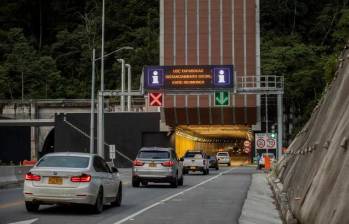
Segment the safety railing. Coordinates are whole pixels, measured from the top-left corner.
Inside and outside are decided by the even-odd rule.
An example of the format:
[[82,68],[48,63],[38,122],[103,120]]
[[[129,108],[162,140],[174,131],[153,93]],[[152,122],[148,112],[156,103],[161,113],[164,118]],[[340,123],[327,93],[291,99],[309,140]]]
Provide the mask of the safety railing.
[[236,79],[236,88],[237,92],[257,92],[255,93],[262,92],[260,93],[266,92],[278,94],[279,93],[283,93],[284,89],[284,77],[282,76],[237,76]]

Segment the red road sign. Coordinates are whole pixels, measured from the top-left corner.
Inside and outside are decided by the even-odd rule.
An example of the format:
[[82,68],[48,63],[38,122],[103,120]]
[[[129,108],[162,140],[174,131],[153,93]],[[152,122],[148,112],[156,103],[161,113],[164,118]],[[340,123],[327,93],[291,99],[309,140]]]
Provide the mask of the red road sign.
[[247,148],[251,148],[251,142],[247,140],[245,141],[244,142],[244,147]]
[[163,106],[163,94],[159,92],[150,92],[152,93],[148,93],[148,98],[149,106],[156,106],[160,107]]
[[276,134],[272,133],[256,133],[255,136],[255,147],[257,150],[260,149],[276,149],[277,147],[277,143]]
[[263,139],[258,139],[257,142],[257,147],[260,148],[264,148],[265,146],[265,140]]
[[275,148],[276,146],[276,140],[274,139],[268,139],[267,142],[267,147],[270,148]]

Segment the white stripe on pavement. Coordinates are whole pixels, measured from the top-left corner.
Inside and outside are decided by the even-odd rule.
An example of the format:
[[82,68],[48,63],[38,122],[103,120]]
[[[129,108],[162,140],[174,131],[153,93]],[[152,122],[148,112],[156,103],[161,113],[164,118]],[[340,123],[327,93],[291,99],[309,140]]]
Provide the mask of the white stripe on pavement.
[[170,196],[151,205],[141,210],[130,215],[119,221],[114,223],[115,224],[121,224],[151,209],[159,205],[176,197],[194,189],[217,178],[221,176],[226,173],[230,172],[233,168],[229,169],[216,175],[189,188]]
[[36,219],[33,219],[22,221],[10,223],[8,224],[30,224],[37,221],[38,219],[39,218],[34,218]]

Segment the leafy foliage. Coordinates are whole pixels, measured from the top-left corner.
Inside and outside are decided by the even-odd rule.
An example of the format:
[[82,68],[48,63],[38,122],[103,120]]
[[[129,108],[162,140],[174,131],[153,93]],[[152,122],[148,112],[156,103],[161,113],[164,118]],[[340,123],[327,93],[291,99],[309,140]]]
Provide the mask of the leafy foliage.
[[[24,98],[87,98],[90,94],[92,48],[96,49],[96,58],[100,57],[101,1],[58,0],[48,1],[38,0],[34,1],[20,0],[22,1],[5,0],[0,2],[0,20],[2,25],[0,29],[0,99],[21,99],[22,79],[22,72],[24,83]],[[111,1],[106,0],[105,35],[105,54],[124,46],[132,46],[135,50],[121,51],[105,59],[105,74],[106,88],[119,88],[121,67],[116,61],[117,58],[124,58],[132,67],[135,89],[139,83],[139,78],[144,64],[158,64],[158,30],[159,24],[158,1],[132,0]],[[99,65],[97,61],[97,71]]]
[[[0,4],[0,91],[1,99],[21,99],[22,73],[24,84],[24,98],[89,98],[92,49],[96,47],[97,57],[100,57],[101,1],[93,0],[53,0],[49,1],[39,0],[2,0]],[[262,75],[284,75],[286,82],[286,110],[293,111],[296,117],[295,123],[296,127],[302,126],[309,116],[327,83],[331,82],[336,66],[338,55],[349,35],[349,15],[348,0],[260,0],[261,34]],[[105,69],[106,88],[120,88],[120,64],[116,62],[116,58],[124,58],[132,67],[135,86],[137,87],[143,65],[158,64],[159,1],[133,0],[120,0],[116,1],[106,0],[105,35],[105,52],[111,52],[123,46],[134,46],[134,51],[122,51],[105,59]]]
[[292,122],[295,127],[293,133],[296,133],[304,124],[308,119],[315,105],[322,95],[324,88],[332,79],[335,72],[338,56],[346,41],[349,35],[349,19],[347,1],[312,0],[308,1],[302,0],[291,1],[281,0],[265,0],[261,2],[261,34],[262,38],[261,49],[262,75],[282,75],[285,79],[285,94],[286,110],[290,114],[291,110],[295,118]]

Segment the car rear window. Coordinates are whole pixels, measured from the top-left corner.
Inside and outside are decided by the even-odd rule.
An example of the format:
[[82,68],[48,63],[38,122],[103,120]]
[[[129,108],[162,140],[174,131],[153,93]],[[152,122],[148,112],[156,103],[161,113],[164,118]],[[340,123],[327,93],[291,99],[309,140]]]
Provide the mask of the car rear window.
[[40,160],[38,164],[35,166],[40,167],[57,167],[76,168],[87,168],[89,164],[89,157],[73,156],[47,156]]
[[166,151],[140,151],[139,156],[138,154],[138,158],[147,159],[166,159],[170,158],[170,153]]
[[229,156],[229,154],[227,153],[218,153],[218,156]]
[[194,158],[195,157],[196,158],[201,157],[202,159],[202,155],[201,152],[188,152],[185,154],[185,158]]

